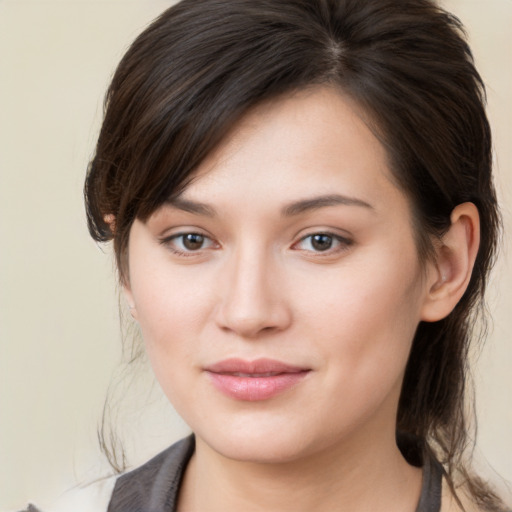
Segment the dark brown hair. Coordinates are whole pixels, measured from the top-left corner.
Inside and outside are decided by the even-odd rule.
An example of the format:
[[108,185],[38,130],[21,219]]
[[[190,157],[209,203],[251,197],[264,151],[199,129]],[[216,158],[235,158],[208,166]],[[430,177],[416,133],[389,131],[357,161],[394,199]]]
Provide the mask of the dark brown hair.
[[[500,224],[491,172],[491,135],[484,108],[485,93],[459,20],[429,0],[184,0],[163,13],[134,42],[120,63],[107,93],[104,119],[95,154],[88,172],[85,191],[89,229],[95,241],[113,240],[121,280],[126,277],[126,254],[130,228],[136,217],[144,221],[162,204],[185,187],[194,170],[249,108],[262,102],[312,86],[324,84],[337,87],[362,107],[374,132],[386,147],[395,180],[411,200],[415,220],[418,251],[423,259],[433,257],[432,244],[450,226],[450,214],[456,205],[471,200],[480,212],[481,242],[469,288],[452,313],[440,322],[419,324],[406,370],[397,418],[397,430],[415,437],[423,451],[433,450],[445,465],[452,484],[459,470],[480,502],[492,510],[493,494],[466,473],[460,460],[467,443],[465,404],[467,354],[476,316],[482,307],[487,276],[494,259]],[[106,214],[115,219],[115,230],[105,219]]]

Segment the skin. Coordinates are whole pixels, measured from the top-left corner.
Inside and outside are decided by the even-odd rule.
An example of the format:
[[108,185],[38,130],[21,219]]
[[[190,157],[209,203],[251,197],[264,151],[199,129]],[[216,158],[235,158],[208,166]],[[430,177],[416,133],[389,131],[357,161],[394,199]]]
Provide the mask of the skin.
[[[246,115],[219,146],[200,166],[193,181],[175,203],[162,206],[144,223],[136,219],[130,232],[128,281],[124,287],[133,316],[138,321],[156,377],[172,404],[196,434],[197,448],[186,473],[179,504],[180,510],[404,511],[415,511],[421,488],[421,470],[408,465],[395,444],[395,421],[401,384],[415,329],[421,320],[434,321],[449,313],[465,290],[478,244],[478,214],[472,204],[461,205],[452,216],[453,225],[440,246],[437,263],[420,264],[415,244],[409,201],[391,178],[385,150],[363,121],[356,106],[333,88],[315,88],[259,106]],[[253,402],[233,399],[215,389],[204,367],[233,356],[249,361],[265,357],[310,370],[299,384],[269,399]],[[192,249],[183,243],[186,232],[203,235]],[[327,250],[318,250],[311,236],[324,233]]]

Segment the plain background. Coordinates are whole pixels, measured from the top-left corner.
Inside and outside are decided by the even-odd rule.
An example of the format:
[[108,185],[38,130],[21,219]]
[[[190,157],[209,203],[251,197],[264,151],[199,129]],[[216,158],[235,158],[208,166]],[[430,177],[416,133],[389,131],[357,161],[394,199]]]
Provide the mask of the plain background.
[[[77,482],[86,482],[109,471],[97,449],[96,430],[107,388],[120,359],[120,333],[115,279],[110,248],[99,249],[88,236],[82,201],[82,183],[101,119],[103,94],[118,60],[136,35],[172,1],[95,0],[0,0],[0,479],[0,511],[20,507],[30,499],[41,505]],[[491,468],[512,482],[512,272],[509,248],[505,247],[491,284],[489,302],[494,321],[489,340],[474,368],[479,422],[477,456],[486,474],[496,479]],[[441,3],[459,16],[467,27],[478,67],[488,87],[490,120],[494,130],[497,188],[501,199],[508,240],[512,226],[512,0],[446,0]],[[134,384],[118,390],[117,396],[125,394],[129,407],[119,414],[119,423],[126,436],[128,452],[137,464],[184,434],[187,428],[174,414],[144,370]]]

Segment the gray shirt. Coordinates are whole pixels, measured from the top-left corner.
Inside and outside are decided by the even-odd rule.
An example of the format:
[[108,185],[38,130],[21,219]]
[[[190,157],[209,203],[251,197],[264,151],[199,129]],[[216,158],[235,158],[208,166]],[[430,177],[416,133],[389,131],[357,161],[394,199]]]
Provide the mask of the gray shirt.
[[[173,445],[142,466],[118,478],[114,488],[107,512],[176,512],[179,490],[185,469],[194,451],[196,441],[192,435]],[[441,465],[432,457],[425,457],[423,464],[423,479],[421,496],[415,512],[439,512],[441,505],[441,490],[443,470]]]

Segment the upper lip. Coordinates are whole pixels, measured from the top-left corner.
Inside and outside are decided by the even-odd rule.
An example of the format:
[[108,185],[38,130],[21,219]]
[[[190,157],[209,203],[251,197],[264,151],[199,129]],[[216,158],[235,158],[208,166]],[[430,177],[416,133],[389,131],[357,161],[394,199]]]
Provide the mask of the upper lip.
[[249,361],[237,358],[229,358],[207,366],[204,370],[214,373],[222,373],[229,374],[233,373],[250,374],[264,374],[297,373],[307,371],[310,369],[289,364],[276,360],[264,358]]

